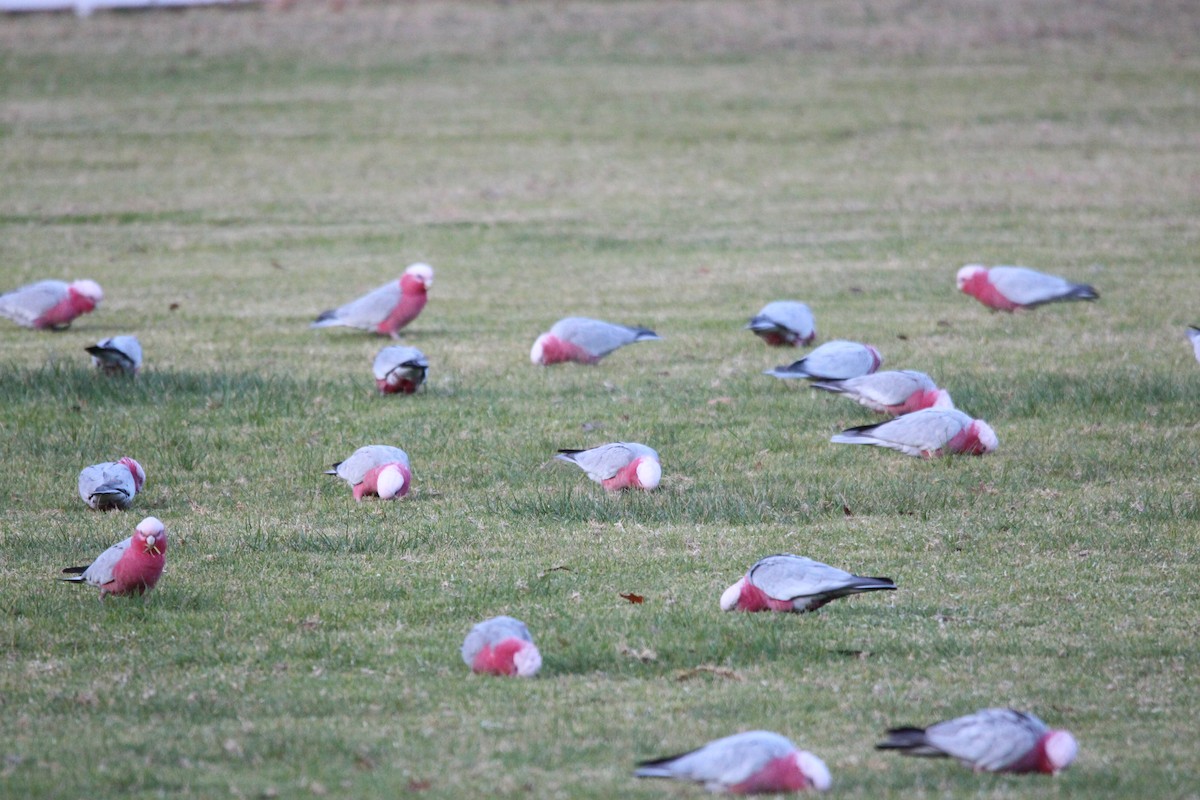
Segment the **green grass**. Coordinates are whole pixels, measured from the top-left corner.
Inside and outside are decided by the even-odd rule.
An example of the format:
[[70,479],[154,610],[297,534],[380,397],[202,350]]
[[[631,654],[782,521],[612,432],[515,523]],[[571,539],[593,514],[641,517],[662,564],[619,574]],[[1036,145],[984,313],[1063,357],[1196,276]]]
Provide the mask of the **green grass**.
[[[100,309],[57,335],[0,325],[0,580],[0,796],[691,797],[701,790],[633,781],[632,763],[752,727],[778,730],[826,759],[842,797],[1197,797],[1197,601],[1200,372],[1182,332],[1197,321],[1200,13],[1172,2],[818,2],[364,3],[338,13],[316,2],[281,14],[256,10],[6,17],[0,30],[0,289],[45,277],[94,277],[108,293]],[[859,406],[760,375],[796,356],[764,347],[740,327],[768,299],[808,301],[822,337],[874,342],[890,367],[926,370],[999,433],[1000,451],[985,458],[927,462],[828,443],[834,431],[872,419]],[[1080,759],[1059,778],[978,776],[953,764],[902,759],[871,749],[887,725],[931,721],[995,705],[1016,705],[1076,733]],[[430,383],[413,398],[377,397],[368,370],[382,339],[305,327],[319,311],[378,285],[417,259],[438,270],[429,305],[404,338],[431,357]],[[720,614],[717,596],[759,557],[782,550],[898,580],[900,592],[842,601],[805,617]],[[149,598],[106,600],[54,581],[60,567],[87,561],[153,513],[172,536],[167,576]],[[1025,263],[1097,285],[1101,301],[997,315],[953,290],[956,267],[969,262]],[[534,369],[526,357],[534,336],[566,313],[650,325],[666,338],[619,351],[594,368]],[[527,621],[545,657],[535,681],[470,677],[457,650],[473,622],[502,612]],[[653,494],[609,498],[553,452],[623,438],[655,445],[664,459],[664,485]],[[323,469],[372,441],[404,447],[413,459],[414,491],[403,502],[358,504]],[[78,469],[128,453],[147,467],[147,489],[128,514],[89,514],[74,493]],[[88,368],[83,346],[122,331],[140,335],[148,364],[137,381],[103,380]]]

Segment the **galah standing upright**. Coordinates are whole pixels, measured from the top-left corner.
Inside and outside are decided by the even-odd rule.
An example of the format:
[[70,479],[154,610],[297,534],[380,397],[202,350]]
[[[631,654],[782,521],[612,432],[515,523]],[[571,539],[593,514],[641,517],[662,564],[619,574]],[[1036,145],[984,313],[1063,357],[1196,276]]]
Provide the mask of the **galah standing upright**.
[[144,470],[140,463],[129,457],[123,457],[115,462],[105,462],[85,467],[78,476],[78,491],[81,498],[90,508],[98,510],[129,509],[137,493],[141,490],[146,478]]
[[1188,338],[1192,344],[1197,361],[1200,361],[1200,327],[1193,326],[1189,326],[1187,333]]
[[378,390],[384,394],[413,394],[425,380],[429,363],[425,355],[418,348],[403,346],[388,346],[380,350],[373,361],[373,370]]
[[130,335],[120,335],[101,340],[97,344],[84,348],[92,357],[93,365],[107,375],[136,375],[140,370],[143,358],[141,345],[136,336]]
[[167,545],[167,535],[163,523],[155,517],[147,517],[138,524],[133,535],[105,550],[89,567],[68,567],[61,572],[73,575],[60,580],[89,584],[99,588],[101,600],[107,595],[142,594],[154,588],[164,570]]
[[809,385],[813,388],[841,394],[874,411],[892,416],[898,416],[926,408],[949,409],[955,408],[947,390],[938,388],[933,380],[925,373],[909,370],[879,372],[844,380],[814,382]]
[[859,576],[811,559],[790,554],[778,554],[761,559],[740,579],[723,593],[720,600],[721,610],[800,612],[814,611],[833,600],[858,593],[883,590],[897,590],[891,578]]
[[497,616],[479,623],[469,632],[461,648],[461,655],[465,663],[476,673],[510,676],[531,677],[537,673],[543,662],[525,623],[508,616]]
[[411,471],[409,459],[405,451],[394,447],[382,445],[368,445],[357,449],[349,458],[335,464],[325,474],[334,475],[346,481],[353,489],[354,498],[360,502],[364,496],[378,496],[385,501],[404,496],[409,492],[411,481]]
[[876,745],[876,749],[895,749],[905,755],[931,757],[954,757],[977,772],[995,772],[1056,774],[1066,768],[1076,757],[1078,746],[1073,736],[1065,730],[1052,730],[1041,720],[1032,714],[1004,708],[991,708],[936,724],[927,728],[905,727],[889,729],[887,740]]
[[1099,297],[1095,289],[1089,285],[1073,283],[1061,277],[1018,266],[999,266],[988,268],[982,265],[966,265],[959,270],[956,277],[958,289],[993,309],[1011,312],[1019,308],[1031,308],[1047,303],[1072,300],[1093,300]]
[[633,775],[637,777],[667,778],[702,783],[708,791],[736,794],[779,793],[812,789],[825,792],[831,785],[831,773],[822,760],[810,752],[798,749],[790,740],[778,733],[757,730],[737,734],[709,742],[700,748],[683,754],[641,762]]
[[556,322],[549,331],[538,336],[531,349],[530,356],[531,362],[536,365],[549,365],[569,361],[593,365],[609,353],[623,346],[642,341],[662,340],[655,332],[646,328],[632,327],[581,317],[567,317]]
[[584,450],[564,449],[558,451],[557,459],[573,463],[582,468],[590,479],[601,484],[609,493],[628,489],[654,490],[659,484],[661,479],[661,463],[657,452],[648,446],[637,443],[615,442]]
[[897,450],[909,456],[930,457],[951,454],[981,455],[994,451],[998,445],[998,439],[993,429],[985,421],[974,419],[959,410],[924,409],[881,423],[850,428],[832,437],[831,442],[838,443],[873,445]]
[[103,291],[95,281],[84,279],[68,283],[57,280],[46,280],[24,286],[0,296],[0,315],[26,327],[59,330],[67,328],[76,317],[92,311],[104,299]]
[[768,344],[774,346],[807,346],[815,339],[816,333],[814,319],[811,311],[806,304],[796,301],[776,301],[767,304],[750,320],[746,327]]
[[817,347],[805,357],[789,365],[779,366],[763,373],[782,379],[802,378],[820,380],[844,380],[874,373],[883,362],[883,357],[874,346],[843,340],[834,340]]
[[323,312],[309,327],[313,328],[344,326],[362,329],[397,339],[399,330],[415,319],[426,304],[428,290],[433,284],[433,269],[428,264],[416,263],[407,267],[399,280],[387,284],[339,308]]

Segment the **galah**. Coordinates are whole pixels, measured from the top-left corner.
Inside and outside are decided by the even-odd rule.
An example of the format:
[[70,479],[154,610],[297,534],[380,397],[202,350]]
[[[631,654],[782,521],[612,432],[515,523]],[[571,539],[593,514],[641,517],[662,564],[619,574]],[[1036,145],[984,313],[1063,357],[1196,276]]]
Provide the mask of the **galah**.
[[61,572],[73,576],[60,579],[69,582],[86,583],[99,588],[101,600],[107,595],[143,594],[154,588],[164,570],[167,545],[167,535],[163,523],[155,517],[147,517],[138,524],[133,535],[107,549],[88,567],[68,567]]
[[834,340],[817,347],[805,357],[789,365],[779,366],[763,373],[782,379],[802,378],[827,381],[832,380],[844,380],[874,373],[882,363],[883,357],[874,346],[843,340]]
[[137,493],[141,491],[146,478],[145,471],[139,462],[129,457],[123,457],[115,462],[105,462],[85,467],[80,473],[78,479],[78,492],[83,501],[90,507],[97,510],[126,509],[130,507]]
[[798,346],[810,344],[816,337],[815,322],[811,311],[806,304],[796,301],[776,301],[767,304],[750,320],[746,327],[768,344],[774,346]]
[[1200,327],[1190,326],[1187,331],[1187,335],[1193,347],[1197,361],[1200,361]]
[[539,670],[543,661],[526,625],[517,619],[507,616],[497,616],[479,623],[469,632],[461,648],[461,655],[465,663],[476,673],[506,676],[533,677]]
[[632,327],[581,317],[567,317],[556,322],[549,331],[538,336],[531,349],[530,358],[534,365],[549,365],[569,361],[593,365],[609,353],[623,346],[637,342],[662,339],[655,332],[646,328]]
[[1019,308],[1031,308],[1047,303],[1072,300],[1093,300],[1099,297],[1095,289],[1088,285],[1074,283],[1061,277],[1018,266],[998,266],[990,268],[978,264],[963,266],[957,273],[957,285],[959,290],[973,297],[990,308],[1011,312]]
[[844,380],[814,382],[809,385],[813,388],[841,394],[874,411],[892,416],[898,416],[926,408],[947,409],[955,408],[948,392],[937,387],[935,382],[925,373],[911,370],[897,371],[883,371]]
[[858,593],[883,590],[895,590],[897,585],[888,577],[862,577],[805,557],[788,554],[779,554],[760,559],[746,575],[723,592],[720,601],[721,610],[799,612],[814,611],[833,600]]
[[378,390],[385,394],[413,394],[425,380],[429,363],[425,355],[418,348],[403,346],[388,346],[380,350],[373,361],[373,370]]
[[708,791],[736,794],[781,793],[811,789],[824,792],[832,785],[830,772],[822,760],[810,752],[798,749],[790,740],[778,733],[757,730],[737,734],[709,742],[700,748],[683,754],[641,762],[634,773],[636,777],[666,778],[702,783]]
[[1004,708],[991,708],[936,724],[927,728],[905,727],[889,729],[887,740],[876,745],[876,749],[895,749],[905,755],[931,757],[953,757],[977,772],[995,772],[1056,774],[1066,768],[1076,757],[1078,746],[1073,736],[1066,730],[1052,730],[1041,720],[1032,714]]
[[26,327],[59,330],[67,328],[76,317],[92,311],[103,299],[103,291],[95,281],[84,279],[68,283],[57,280],[45,280],[24,286],[0,296],[0,315]]
[[994,431],[985,421],[974,419],[959,410],[924,409],[881,423],[850,428],[831,438],[833,443],[862,444],[890,448],[911,456],[930,457],[951,454],[981,455],[994,451],[999,443]]
[[558,451],[557,459],[573,463],[582,468],[590,479],[601,484],[609,493],[628,489],[654,490],[659,484],[661,479],[661,463],[657,452],[648,446],[638,443],[614,442],[583,450],[563,449]]
[[107,375],[136,375],[140,370],[142,363],[142,348],[135,335],[120,335],[101,340],[97,344],[84,348],[92,357],[93,365]]
[[426,304],[428,290],[433,284],[433,269],[428,264],[416,263],[407,267],[400,279],[389,283],[336,309],[325,311],[311,324],[311,328],[342,326],[357,328],[389,336],[394,339],[398,338],[398,331],[416,318]]
[[411,470],[408,455],[401,449],[384,445],[369,445],[357,449],[349,458],[335,464],[325,474],[334,475],[346,481],[353,489],[354,498],[360,502],[364,496],[378,496],[385,501],[404,496],[409,492],[411,481]]

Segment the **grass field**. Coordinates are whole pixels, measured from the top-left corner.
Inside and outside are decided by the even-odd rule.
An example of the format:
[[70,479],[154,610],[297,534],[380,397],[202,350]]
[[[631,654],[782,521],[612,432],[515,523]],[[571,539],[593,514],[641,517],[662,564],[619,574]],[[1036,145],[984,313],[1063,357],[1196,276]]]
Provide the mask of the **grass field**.
[[[304,5],[288,10],[0,17],[0,289],[47,277],[97,279],[108,298],[64,333],[33,333],[0,320],[0,580],[0,795],[7,797],[695,797],[701,789],[633,780],[632,764],[747,728],[777,729],[828,762],[839,798],[1198,798],[1200,499],[1200,371],[1182,332],[1200,319],[1200,12],[1186,1],[567,2]],[[874,419],[857,405],[760,374],[798,355],[766,348],[740,326],[768,299],[808,301],[821,336],[875,343],[891,368],[923,369],[999,433],[1000,450],[987,458],[926,461],[828,442],[833,432]],[[930,722],[999,704],[1030,710],[1079,738],[1079,760],[1061,777],[978,776],[952,763],[903,759],[871,749],[888,725]],[[428,306],[404,337],[431,359],[429,384],[414,397],[377,397],[369,364],[383,340],[356,332],[306,328],[315,314],[393,278],[417,259],[438,270]],[[899,582],[900,592],[840,601],[812,615],[722,615],[717,597],[759,557],[784,550]],[[167,574],[147,599],[109,599],[54,581],[61,567],[86,562],[153,513],[171,534]],[[1096,285],[1100,301],[995,314],[954,290],[954,271],[967,262],[1022,263]],[[533,368],[527,357],[534,336],[568,313],[651,326],[665,339],[620,350],[596,367]],[[527,621],[545,657],[542,675],[529,682],[471,677],[457,651],[473,622],[503,612]],[[655,494],[608,497],[574,468],[548,463],[556,448],[642,440],[662,453],[665,482]],[[367,442],[403,446],[413,459],[414,492],[399,503],[358,503],[322,470]],[[74,492],[80,467],[128,453],[147,468],[146,492],[128,513],[89,513]],[[148,365],[135,383],[93,375],[82,347],[123,331],[140,335]]]

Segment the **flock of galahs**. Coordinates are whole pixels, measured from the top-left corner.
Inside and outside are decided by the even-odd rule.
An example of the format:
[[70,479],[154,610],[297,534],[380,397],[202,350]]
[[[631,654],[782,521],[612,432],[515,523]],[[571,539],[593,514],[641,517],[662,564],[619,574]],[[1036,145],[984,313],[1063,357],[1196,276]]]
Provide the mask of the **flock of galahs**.
[[[765,373],[781,379],[805,379],[813,389],[844,395],[889,420],[852,428],[834,436],[832,442],[880,446],[921,457],[992,452],[999,442],[991,426],[956,409],[949,393],[922,371],[878,371],[884,356],[872,345],[834,339],[814,349],[805,357]],[[1074,761],[1078,745],[1069,732],[1050,729],[1034,715],[1007,709],[987,709],[922,728],[893,728],[877,748],[914,756],[953,757],[976,771],[1056,774]],[[750,731],[718,739],[688,753],[640,762],[634,775],[698,782],[710,790],[742,794],[829,789],[832,775],[820,758],[773,731]],[[834,600],[854,594],[898,589],[889,577],[863,577],[805,557],[781,553],[761,559],[721,595],[718,605],[725,611],[811,612]],[[88,566],[65,568],[66,580],[99,587],[100,596],[140,594],[153,590],[164,570],[168,536],[162,521],[146,516],[131,536],[107,549]],[[1094,288],[1022,267],[968,265],[957,272],[957,288],[991,308],[1009,312],[1058,301],[1097,299]],[[433,279],[433,268],[421,263],[409,266],[400,278],[338,308],[322,313],[310,327],[348,326],[393,338],[423,310]],[[533,364],[595,363],[621,346],[660,338],[653,330],[570,316],[537,337],[529,354]],[[28,328],[61,329],[102,302],[103,292],[95,282],[46,280],[0,295],[0,314]],[[532,678],[541,668],[542,658],[525,623],[502,615],[474,625],[461,647],[462,659],[473,672]],[[562,449],[555,458],[575,464],[609,492],[656,489],[663,476],[657,451],[637,442],[613,442],[586,449]],[[371,496],[387,500],[405,497],[412,485],[411,464],[405,451],[388,445],[367,445],[327,471],[348,483],[356,500]],[[86,467],[78,477],[81,501],[94,510],[130,509],[147,476],[138,461],[128,457]],[[774,347],[808,347],[816,338],[815,320],[807,305],[793,300],[768,303],[745,327]],[[419,349],[394,344],[383,348],[372,363],[376,386],[382,394],[413,394],[424,382],[430,362]],[[105,373],[136,375],[142,367],[142,349],[136,337],[122,334],[86,348],[97,368]],[[1200,326],[1186,332],[1200,362]]]

